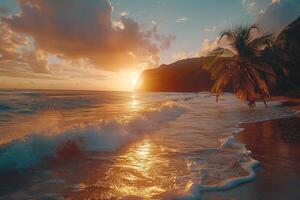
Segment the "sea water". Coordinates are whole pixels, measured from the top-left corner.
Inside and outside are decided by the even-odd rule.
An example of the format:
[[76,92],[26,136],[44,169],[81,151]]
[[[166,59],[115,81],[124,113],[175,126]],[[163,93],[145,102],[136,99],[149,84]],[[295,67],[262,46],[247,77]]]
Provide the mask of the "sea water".
[[0,199],[201,199],[201,193],[206,190],[217,190],[230,188],[251,180],[255,178],[255,168],[259,162],[251,158],[251,154],[244,145],[236,142],[233,135],[242,131],[238,124],[246,122],[252,122],[291,116],[295,112],[279,106],[279,102],[270,102],[266,109],[263,104],[258,103],[256,107],[249,107],[231,94],[224,94],[217,104],[214,95],[206,92],[198,93],[143,93],[121,92],[71,91],[23,90],[0,90]]

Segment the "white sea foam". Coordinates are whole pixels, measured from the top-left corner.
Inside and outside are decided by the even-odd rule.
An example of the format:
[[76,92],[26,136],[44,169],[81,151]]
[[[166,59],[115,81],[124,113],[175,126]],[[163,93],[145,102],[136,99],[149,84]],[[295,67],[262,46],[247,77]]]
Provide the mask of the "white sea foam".
[[241,148],[245,146],[246,145],[237,142],[235,137],[232,135],[228,137],[224,140],[223,139],[222,147],[236,147]]
[[[168,199],[197,200],[201,200],[203,192],[208,191],[217,191],[226,190],[237,186],[243,183],[249,182],[255,179],[255,170],[260,162],[250,157],[251,151],[247,150],[244,144],[238,143],[234,135],[241,132],[245,129],[238,126],[244,123],[252,123],[276,119],[282,118],[286,118],[297,115],[299,111],[284,109],[280,109],[276,106],[280,105],[280,102],[271,102],[270,104],[269,111],[267,108],[266,112],[260,113],[263,115],[253,115],[253,117],[250,115],[241,121],[238,122],[232,132],[232,134],[227,137],[220,140],[221,144],[220,148],[208,149],[204,153],[197,155],[202,158],[200,163],[203,165],[203,162],[207,162],[207,160],[213,160],[213,168],[217,168],[219,174],[223,173],[222,175],[226,178],[226,171],[222,171],[227,166],[223,166],[222,160],[226,159],[227,153],[223,153],[218,156],[218,152],[226,151],[228,149],[234,149],[234,153],[232,155],[238,166],[246,171],[247,175],[240,176],[231,178],[229,177],[224,179],[224,180],[212,185],[207,185],[204,183],[191,183],[186,191],[180,194],[166,194],[163,199]],[[200,177],[216,173],[215,169],[206,168],[201,171]]]
[[[201,153],[200,154],[201,159],[199,163],[194,163],[195,171],[199,171],[199,166],[197,170],[197,165],[203,165],[203,162],[212,162],[214,169],[207,168],[201,169],[201,173],[199,175],[200,179],[209,176],[221,175],[225,177],[228,176],[228,178],[224,178],[224,180],[219,182],[216,184],[209,185],[201,182],[195,183],[191,182],[183,192],[177,193],[168,193],[164,195],[161,199],[168,200],[174,199],[187,200],[201,200],[203,192],[208,191],[215,191],[226,190],[237,186],[243,183],[251,181],[255,178],[255,169],[259,164],[259,162],[249,157],[250,152],[243,147],[240,151],[236,152],[232,152],[229,156],[236,160],[236,165],[244,170],[249,173],[247,175],[231,178],[230,176],[230,172],[228,172],[228,167],[224,165],[224,159],[228,159],[226,151],[225,147],[218,149],[208,149]],[[236,170],[233,167],[232,171]]]
[[[184,200],[200,200],[201,198],[201,193],[205,192],[206,191],[217,191],[226,190],[237,186],[243,183],[245,183],[251,181],[255,178],[255,169],[259,164],[260,163],[256,160],[253,159],[249,161],[244,163],[241,163],[242,168],[248,171],[250,173],[246,176],[240,177],[227,179],[223,181],[216,185],[210,185],[210,186],[198,184],[193,184],[190,189],[186,194],[180,195],[182,196],[178,198]],[[170,198],[165,198],[168,199]]]
[[89,152],[96,151],[113,151],[125,144],[136,139],[142,135],[160,127],[161,123],[176,119],[189,108],[172,101],[168,101],[156,107],[146,110],[141,113],[131,117],[125,116],[109,120],[101,121],[81,127],[75,127],[71,129],[55,135],[34,134],[25,136],[24,138],[15,140],[4,146],[0,147],[0,172],[4,172],[8,170],[21,170],[26,169],[40,162],[43,158],[53,156],[62,145],[67,142],[70,141],[74,142],[80,146],[81,150]]
[[[9,170],[21,170],[29,168],[38,163],[46,157],[55,158],[58,150],[68,141],[75,142],[84,152],[112,152],[132,141],[139,139],[146,134],[158,129],[163,136],[157,141],[164,149],[180,147],[178,151],[171,151],[168,161],[176,167],[176,161],[180,159],[180,169],[176,173],[180,190],[172,191],[172,189],[163,194],[162,199],[201,199],[201,195],[206,191],[227,189],[251,180],[255,177],[255,168],[259,162],[250,157],[250,153],[243,144],[239,144],[232,134],[238,133],[243,130],[238,124],[287,117],[295,114],[294,110],[289,112],[286,108],[275,107],[280,103],[274,102],[269,103],[267,110],[262,103],[253,108],[249,108],[231,95],[225,95],[219,104],[215,104],[215,97],[209,93],[189,94],[179,94],[158,94],[150,94],[144,102],[152,107],[137,113],[133,116],[130,114],[116,118],[99,121],[84,125],[80,125],[53,135],[47,135],[40,131],[36,134],[31,134],[0,147],[0,173]],[[175,119],[187,111],[179,120],[164,127],[164,123]],[[79,191],[84,190],[84,186],[75,184],[74,189]],[[172,171],[169,167],[165,177],[172,177]],[[172,100],[159,105],[156,101],[163,101],[167,98]],[[63,105],[77,102],[73,99],[61,104]],[[120,115],[125,111],[121,107],[116,109]],[[81,119],[81,112],[76,112],[75,117]],[[94,98],[103,101],[103,97],[95,95]],[[179,102],[190,105],[189,110]],[[85,111],[90,110],[80,105],[78,106]],[[68,112],[70,117],[74,117],[73,112]],[[52,179],[48,184],[57,184]],[[102,113],[93,111],[96,107],[92,107],[92,113]],[[170,152],[166,151],[161,154],[166,155]],[[143,98],[136,98],[142,102]],[[154,103],[148,99],[155,99]],[[69,109],[70,106],[61,106]]]
[[[259,165],[259,161],[255,160],[250,157],[250,151],[246,149],[244,145],[239,143],[235,140],[233,136],[230,136],[222,145],[220,148],[207,149],[203,151],[198,153],[198,163],[194,162],[195,171],[199,171],[199,166],[204,164],[211,167],[201,169],[199,174],[200,180],[211,176],[213,180],[215,177],[222,177],[223,180],[215,184],[206,184],[206,181],[195,183],[189,184],[185,191],[180,194],[168,194],[162,198],[167,200],[171,199],[192,200],[200,200],[203,192],[208,191],[215,191],[226,190],[237,186],[243,183],[251,181],[255,178],[255,168]],[[242,169],[248,175],[243,175],[236,177],[232,177],[232,173],[236,173]],[[240,170],[236,170],[236,168],[240,168]]]

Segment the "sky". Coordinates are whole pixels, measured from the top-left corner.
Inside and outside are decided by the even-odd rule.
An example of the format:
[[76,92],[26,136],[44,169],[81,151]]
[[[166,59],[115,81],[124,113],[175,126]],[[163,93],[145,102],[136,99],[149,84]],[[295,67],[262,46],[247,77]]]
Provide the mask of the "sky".
[[263,32],[269,32],[277,34],[287,25],[300,15],[300,0],[159,0],[22,0],[0,0],[0,88],[96,90],[112,90],[131,91],[142,70],[157,67],[161,64],[168,64],[180,59],[203,56],[216,47],[218,34],[223,30],[242,24],[258,24]]

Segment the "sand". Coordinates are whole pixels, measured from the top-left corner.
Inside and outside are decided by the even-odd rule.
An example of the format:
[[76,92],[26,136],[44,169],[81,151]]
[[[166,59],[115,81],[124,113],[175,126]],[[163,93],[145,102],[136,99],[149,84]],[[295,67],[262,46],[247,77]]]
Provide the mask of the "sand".
[[[235,199],[250,200],[300,200],[300,117],[291,117],[289,118],[279,119],[241,125],[245,130],[236,136],[239,142],[246,144],[246,148],[252,152],[251,156],[260,162],[260,166],[256,170],[256,178],[252,181],[229,190],[218,192],[207,192],[203,194],[203,199],[220,200],[231,200]],[[298,109],[299,107],[299,102],[295,100],[288,100],[281,105]]]

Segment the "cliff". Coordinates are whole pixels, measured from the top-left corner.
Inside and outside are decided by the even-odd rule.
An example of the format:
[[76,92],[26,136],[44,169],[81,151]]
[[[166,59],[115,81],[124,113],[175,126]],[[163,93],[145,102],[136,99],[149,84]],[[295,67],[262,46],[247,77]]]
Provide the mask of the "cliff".
[[210,73],[202,68],[203,58],[190,58],[188,59],[180,60],[168,65],[163,64],[158,68],[146,70],[140,76],[136,90],[140,91],[165,92],[191,92],[206,91],[210,91],[213,84]]

